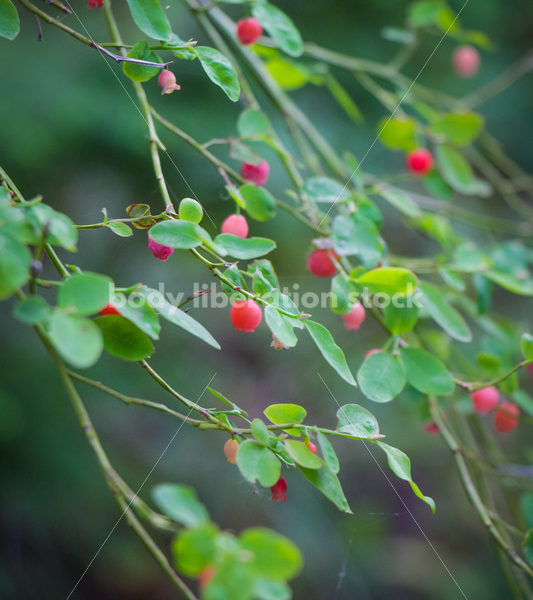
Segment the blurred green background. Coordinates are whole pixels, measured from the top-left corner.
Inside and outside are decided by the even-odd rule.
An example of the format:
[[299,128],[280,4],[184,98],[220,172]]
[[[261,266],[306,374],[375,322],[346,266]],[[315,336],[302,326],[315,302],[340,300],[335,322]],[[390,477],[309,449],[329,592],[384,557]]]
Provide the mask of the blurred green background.
[[[469,598],[497,600],[510,597],[485,530],[466,501],[448,451],[438,437],[424,434],[416,399],[406,394],[391,405],[371,406],[389,440],[412,456],[414,477],[438,505],[436,517],[400,481],[392,480],[398,495],[382,473],[383,457],[357,443],[336,442],[342,465],[341,478],[354,516],[341,515],[297,473],[288,473],[288,504],[270,503],[268,490],[251,487],[223,457],[224,435],[182,428],[140,493],[148,499],[151,486],[163,481],[193,484],[216,522],[235,532],[258,523],[282,532],[298,544],[305,557],[305,569],[293,584],[295,599],[449,600],[462,597],[443,562]],[[97,53],[43,24],[44,41],[38,43],[35,19],[21,10],[23,31],[15,42],[0,41],[0,161],[28,198],[42,192],[47,203],[68,213],[77,223],[99,222],[103,206],[114,217],[123,216],[126,205],[147,202],[157,209],[162,206],[151,168],[145,126],[131,99],[131,86],[116,64],[106,65]],[[12,302],[2,303],[0,411],[0,445],[2,457],[2,564],[0,571],[1,598],[65,598],[117,520],[119,514],[50,361],[31,330],[11,320]],[[224,347],[219,353],[176,329],[165,327],[152,363],[178,390],[196,400],[214,375],[211,385],[257,416],[272,402],[297,402],[307,407],[311,422],[334,426],[337,406],[317,374],[323,378],[340,404],[368,401],[337,378],[304,337],[293,351],[273,352],[266,325],[252,335],[236,334],[225,311],[198,308],[191,313],[206,325]],[[398,48],[378,35],[381,27],[402,25],[407,4],[398,0],[283,2],[277,3],[294,18],[305,38],[331,48],[375,60],[388,60]],[[458,96],[489,80],[527,51],[533,32],[530,0],[471,0],[462,16],[466,27],[485,30],[496,45],[493,53],[484,52],[481,72],[474,81],[459,81],[449,68],[454,41],[445,40],[421,80]],[[78,255],[63,257],[85,269],[109,273],[119,285],[165,283],[167,291],[191,293],[194,283],[212,281],[188,253],[176,253],[167,264],[154,260],[148,251],[145,231],[125,240],[101,230],[81,233]],[[80,389],[114,466],[137,490],[179,426],[167,416],[126,406],[91,389]],[[176,594],[125,522],[120,522],[74,593],[72,598],[172,598]],[[204,76],[198,64],[177,60],[173,67],[183,91],[162,98],[154,80],[145,85],[151,101],[168,118],[202,141],[235,134],[235,121],[243,105],[233,105]],[[355,127],[322,89],[309,86],[292,94],[336,148],[362,156],[373,140],[376,122],[386,113],[356,82],[338,73],[367,118]],[[187,184],[165,156],[163,165],[174,198],[197,195],[217,225],[233,209],[217,172],[180,141],[161,134]],[[533,131],[531,80],[523,80],[481,109],[491,129],[514,159],[531,169],[533,158],[527,151]],[[283,285],[299,282],[302,290],[328,287],[307,275],[304,266],[311,239],[309,231],[282,213],[272,222],[251,225],[253,234],[274,236],[279,245],[272,257]],[[129,394],[173,403],[138,367],[105,355],[89,374]],[[331,329],[355,371],[367,350],[385,343],[384,333],[369,319],[359,332],[345,332],[339,317],[319,309],[313,315]],[[395,253],[415,256],[437,252],[436,245],[399,224],[397,213],[385,211],[384,237]],[[168,9],[176,32],[209,45],[207,38],[180,3]],[[377,145],[366,159],[367,171],[401,171],[404,159]],[[496,297],[495,310],[519,319],[525,330],[530,314],[527,303],[500,292]],[[76,1],[83,22],[95,40],[107,40],[102,13]],[[273,165],[270,189],[282,198],[288,183],[278,163],[267,153]],[[116,3],[125,40],[140,39],[121,1]],[[408,68],[415,75],[437,41],[430,37]],[[482,211],[500,210],[496,202],[477,205]],[[265,105],[282,135],[284,126]],[[200,401],[210,407],[214,401],[205,395]],[[216,231],[206,218],[204,225],[212,234]],[[164,549],[171,540],[159,536]],[[75,17],[65,21],[77,28]]]

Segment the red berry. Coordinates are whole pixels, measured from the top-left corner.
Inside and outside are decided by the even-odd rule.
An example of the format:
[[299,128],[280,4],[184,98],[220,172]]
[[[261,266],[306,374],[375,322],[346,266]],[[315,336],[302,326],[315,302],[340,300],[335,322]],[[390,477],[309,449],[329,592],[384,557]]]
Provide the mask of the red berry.
[[432,154],[427,149],[421,148],[410,152],[407,156],[407,165],[409,170],[416,175],[426,175],[432,168],[434,163]]
[[452,56],[452,60],[455,71],[458,76],[462,78],[470,78],[476,75],[480,66],[480,55],[477,49],[467,45],[458,47],[454,52]]
[[493,417],[494,427],[498,432],[503,433],[512,431],[518,424],[518,417],[520,413],[519,407],[511,402],[503,401],[494,410]]
[[317,453],[317,446],[313,443],[311,441],[307,441],[305,445],[312,453],[316,455]]
[[175,90],[179,90],[180,86],[176,82],[176,78],[173,72],[165,69],[160,72],[158,79],[158,84],[162,89],[162,94],[170,94]]
[[245,217],[241,215],[236,214],[232,214],[225,219],[222,224],[221,229],[221,233],[232,234],[241,238],[246,238],[248,234],[249,228],[248,224]]
[[170,247],[162,245],[156,242],[148,235],[148,245],[150,250],[151,250],[154,257],[163,261],[165,261],[174,253],[174,249]]
[[371,349],[366,353],[364,358],[366,359],[370,356],[376,353],[378,353],[382,351],[379,349]]
[[497,404],[499,400],[499,390],[495,387],[492,386],[484,388],[472,392],[471,397],[474,408],[478,413],[484,414],[490,412]]
[[335,274],[337,270],[336,267],[331,258],[332,255],[336,259],[338,259],[338,255],[332,250],[316,249],[309,256],[307,262],[307,268],[315,275],[319,277],[329,277]]
[[424,427],[425,432],[428,433],[434,434],[439,432],[439,429],[437,424],[433,422],[429,422],[431,423],[427,423]]
[[88,0],[88,8],[90,9],[98,7],[103,7],[104,1],[105,0]]
[[248,181],[252,182],[257,186],[263,186],[266,184],[269,174],[270,167],[267,161],[263,160],[259,165],[255,165],[247,162],[243,163],[241,170],[241,176]]
[[230,439],[225,442],[224,448],[224,453],[228,462],[231,464],[237,464],[236,456],[239,448],[239,444],[235,439]]
[[198,577],[198,583],[200,588],[203,589],[208,585],[215,574],[215,569],[211,566],[206,566],[200,573]]
[[110,303],[108,303],[104,308],[100,310],[98,314],[101,316],[114,315],[120,315],[121,313]]
[[231,321],[237,331],[253,332],[260,323],[262,319],[262,311],[258,303],[253,300],[248,300],[240,302],[236,302],[232,307],[230,314]]
[[281,501],[286,502],[287,500],[286,493],[287,489],[287,485],[286,481],[284,477],[280,477],[278,481],[270,488],[272,493],[271,501],[274,502]]
[[529,363],[527,366],[527,370],[529,375],[532,377],[533,377],[533,363]]
[[365,310],[363,306],[359,303],[355,304],[355,305],[350,313],[342,315],[345,327],[348,330],[359,330],[360,326],[365,318]]
[[239,40],[242,44],[247,45],[255,43],[262,33],[263,29],[259,21],[256,18],[250,17],[241,20],[237,22],[237,35]]

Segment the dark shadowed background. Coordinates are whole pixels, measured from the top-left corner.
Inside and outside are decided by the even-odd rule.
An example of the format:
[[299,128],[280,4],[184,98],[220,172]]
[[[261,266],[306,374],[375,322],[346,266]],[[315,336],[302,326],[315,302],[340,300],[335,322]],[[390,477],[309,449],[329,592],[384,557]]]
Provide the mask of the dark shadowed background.
[[[405,393],[392,404],[371,406],[390,442],[412,457],[414,477],[438,505],[436,516],[414,497],[406,484],[383,475],[384,457],[356,442],[336,441],[342,464],[341,477],[354,516],[342,515],[295,471],[288,474],[288,504],[270,503],[268,490],[251,487],[223,457],[223,433],[203,433],[183,426],[141,491],[146,499],[153,484],[166,481],[192,484],[220,527],[237,531],[261,523],[295,540],[305,556],[305,568],[293,585],[296,600],[451,600],[462,597],[452,575],[470,599],[499,600],[509,597],[496,553],[464,495],[450,456],[439,437],[424,433],[416,396]],[[151,167],[144,123],[131,99],[130,83],[115,64],[107,65],[95,51],[44,25],[44,41],[38,42],[35,20],[22,11],[23,32],[15,42],[0,41],[0,161],[28,198],[42,192],[47,203],[68,213],[77,223],[99,222],[103,206],[110,216],[121,217],[127,205],[140,202],[162,207]],[[2,303],[0,411],[0,450],[2,457],[2,564],[0,568],[1,598],[65,598],[120,516],[50,361],[31,329],[11,320],[12,302]],[[293,351],[273,352],[266,325],[251,336],[234,332],[227,310],[195,309],[193,313],[223,345],[220,353],[175,328],[165,327],[152,362],[178,390],[196,401],[208,383],[257,416],[272,402],[296,402],[308,408],[310,421],[334,427],[337,405],[318,375],[322,377],[339,403],[370,403],[336,376],[304,337]],[[397,48],[379,36],[382,26],[403,24],[406,3],[398,0],[282,2],[277,3],[294,18],[305,38],[343,52],[377,60],[388,60]],[[470,0],[462,15],[465,26],[487,31],[496,46],[493,53],[484,52],[482,69],[475,81],[459,81],[450,70],[450,57],[456,43],[446,39],[421,77],[425,83],[459,96],[488,81],[527,50],[533,35],[531,1]],[[88,270],[109,273],[119,285],[165,283],[166,291],[190,293],[195,283],[211,282],[208,274],[188,253],[177,253],[165,264],[151,258],[144,230],[125,240],[103,230],[81,233],[78,255],[63,257]],[[80,388],[111,460],[136,490],[173,437],[178,424],[165,415],[122,404],[91,389]],[[176,594],[125,522],[119,522],[73,595],[73,599],[170,598]],[[162,98],[154,80],[144,86],[161,113],[201,140],[235,134],[235,121],[243,106],[233,104],[205,78],[198,64],[178,60],[173,66],[183,91]],[[338,73],[367,118],[354,126],[323,89],[309,86],[292,94],[336,147],[361,157],[374,139],[376,122],[386,113],[354,80]],[[217,172],[180,141],[161,133],[179,173],[165,156],[166,178],[176,199],[197,195],[216,225],[233,209]],[[514,159],[531,169],[532,90],[530,77],[481,108],[490,129]],[[302,290],[328,287],[307,275],[304,266],[311,239],[308,229],[282,213],[272,222],[251,225],[254,235],[272,235],[279,245],[272,257],[283,285],[299,282]],[[128,394],[173,403],[137,366],[106,356],[89,373]],[[384,333],[370,320],[357,332],[344,332],[340,318],[323,309],[313,313],[332,330],[355,372],[367,350],[385,343]],[[397,213],[385,212],[385,238],[395,253],[414,256],[438,251],[434,243],[400,226]],[[174,28],[182,37],[210,43],[181,4],[173,5],[169,10]],[[495,310],[531,325],[531,305],[501,291],[496,297]],[[403,169],[403,157],[375,145],[364,167],[374,173]],[[97,39],[107,39],[102,15],[75,0],[87,29]],[[116,3],[126,41],[139,38],[121,2]],[[438,40],[430,37],[408,69],[414,76]],[[271,189],[282,198],[287,182],[279,165],[274,163]],[[494,202],[478,209],[502,214]],[[211,234],[217,230],[206,217],[203,224]],[[281,134],[283,125],[266,106]],[[213,400],[204,395],[199,402],[211,407]]]

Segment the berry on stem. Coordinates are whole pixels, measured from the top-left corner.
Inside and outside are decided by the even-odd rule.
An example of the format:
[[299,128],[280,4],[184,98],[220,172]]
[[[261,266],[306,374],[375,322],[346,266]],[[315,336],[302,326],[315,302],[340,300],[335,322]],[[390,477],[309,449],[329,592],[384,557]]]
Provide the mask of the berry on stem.
[[281,501],[286,502],[287,500],[286,493],[287,489],[287,485],[286,481],[284,477],[280,477],[278,481],[270,488],[272,494],[271,501],[274,502]]
[[110,303],[108,303],[105,307],[98,312],[99,316],[116,315],[120,315],[121,313]]
[[376,353],[382,352],[380,351],[382,350],[375,348],[377,349],[372,349],[367,352],[364,357],[366,359],[370,356]]
[[248,181],[252,182],[257,186],[263,186],[266,184],[269,174],[270,169],[269,164],[266,160],[264,160],[257,165],[250,163],[246,162],[242,164],[241,171],[241,176]]
[[176,90],[180,90],[180,86],[176,82],[176,78],[173,72],[167,69],[163,69],[160,73],[158,77],[158,84],[162,89],[161,94],[169,94]]
[[246,218],[242,215],[236,214],[232,214],[227,217],[223,222],[221,228],[221,233],[231,234],[241,238],[246,238],[248,234],[249,228]]
[[312,453],[316,455],[317,453],[317,446],[312,442],[308,440],[305,444],[306,446]]
[[425,175],[431,171],[434,162],[433,157],[430,151],[424,148],[420,148],[410,152],[407,156],[407,166],[410,171],[415,174],[421,176]]
[[481,60],[480,55],[477,49],[468,45],[460,46],[453,52],[452,59],[455,72],[460,77],[465,79],[474,77],[477,73],[479,69]]
[[239,444],[235,439],[230,439],[225,442],[224,448],[224,453],[228,462],[231,464],[237,464],[236,456],[239,448]]
[[336,267],[331,258],[332,256],[338,260],[338,256],[333,250],[315,249],[309,256],[307,260],[307,268],[315,275],[319,277],[329,277],[335,274],[337,270]]
[[493,416],[493,421],[496,431],[503,433],[509,432],[516,428],[518,424],[518,417],[520,413],[519,407],[514,403],[503,401],[494,409]]
[[497,388],[493,386],[489,386],[472,392],[471,397],[474,408],[479,414],[485,414],[489,412],[498,404],[499,398],[499,392]]
[[424,426],[424,430],[426,433],[435,434],[439,432],[439,428],[437,424],[433,422],[429,422]]
[[364,307],[360,303],[356,303],[351,312],[342,316],[346,330],[359,330],[360,326],[364,320],[366,315]]
[[254,44],[261,35],[263,30],[260,22],[255,17],[250,17],[238,21],[236,29],[239,41],[244,45]]
[[103,7],[104,1],[105,0],[88,0],[88,8],[90,9],[99,7],[97,8],[99,8]]
[[180,201],[178,213],[180,219],[196,223],[200,223],[203,217],[203,209],[200,203],[195,200],[191,198],[185,198]]
[[214,576],[216,572],[213,566],[206,566],[200,573],[198,577],[198,584],[201,589],[205,589],[211,580]]
[[162,245],[156,242],[148,235],[148,245],[150,250],[151,250],[154,257],[163,261],[167,261],[174,251],[174,249],[170,247]]
[[262,318],[262,311],[258,303],[253,300],[245,300],[247,301],[236,302],[232,307],[230,314],[231,321],[237,331],[249,332],[253,332],[261,322]]

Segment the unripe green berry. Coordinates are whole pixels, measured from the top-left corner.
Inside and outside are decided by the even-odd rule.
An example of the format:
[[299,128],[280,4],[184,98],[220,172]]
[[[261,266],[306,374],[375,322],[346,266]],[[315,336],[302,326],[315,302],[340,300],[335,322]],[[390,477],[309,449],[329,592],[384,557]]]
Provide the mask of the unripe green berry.
[[179,209],[179,217],[184,220],[196,223],[200,223],[203,217],[203,209],[201,205],[195,200],[191,198],[185,198],[180,202]]

